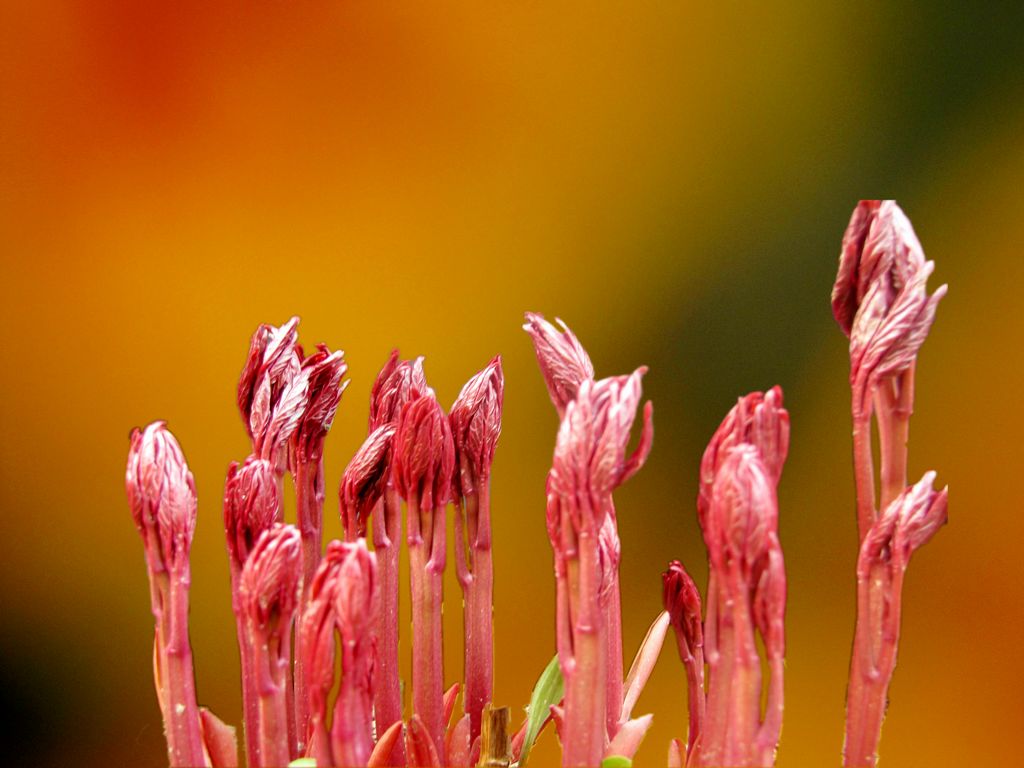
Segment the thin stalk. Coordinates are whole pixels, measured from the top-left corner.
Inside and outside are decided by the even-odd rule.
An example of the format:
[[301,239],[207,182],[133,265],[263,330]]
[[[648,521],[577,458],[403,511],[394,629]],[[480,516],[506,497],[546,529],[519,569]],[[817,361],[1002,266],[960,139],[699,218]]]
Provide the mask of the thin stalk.
[[599,597],[600,565],[596,533],[583,528],[579,533],[577,544],[578,570],[578,601],[573,622],[573,671],[566,681],[565,718],[563,737],[563,766],[598,766],[602,760],[606,733],[606,698],[598,694],[606,685],[606,656],[602,634],[602,618]]
[[734,639],[734,658],[732,687],[724,764],[732,766],[753,766],[755,738],[760,722],[761,671],[760,660],[754,638],[754,630],[751,618],[751,608],[744,587],[746,582],[738,572],[732,574],[733,592],[737,597],[732,599],[732,608]]
[[[401,532],[400,501],[396,491],[389,488],[374,510],[372,518],[373,538],[381,587],[381,599],[378,629],[377,676],[374,704],[377,734],[382,734],[393,724],[402,720],[402,706],[399,671],[399,545]],[[399,766],[406,764],[403,739],[398,739],[391,759]]]
[[[490,523],[490,504],[488,483],[485,479],[472,494],[465,497],[469,534],[469,563],[459,563],[460,577],[464,589],[465,665],[465,710],[470,716],[470,743],[480,734],[482,715],[485,705],[491,702],[493,684],[493,570]],[[461,510],[457,505],[456,516],[456,539],[458,548],[462,548],[461,527]]]
[[606,723],[607,737],[610,741],[618,731],[623,698],[623,664],[621,618],[621,597],[617,573],[610,589],[604,608],[604,623],[606,666]]
[[781,734],[783,714],[784,660],[781,655],[777,654],[768,658],[769,670],[769,680],[765,715],[759,731],[757,742],[759,765],[770,766],[774,764],[775,755]]
[[729,726],[730,704],[734,679],[733,666],[735,662],[735,634],[732,600],[723,596],[721,586],[717,584],[717,579],[713,574],[709,579],[708,602],[709,615],[713,609],[715,614],[709,617],[705,643],[708,649],[709,682],[704,727],[699,745],[696,765],[709,766],[723,765],[725,745]]
[[418,499],[411,498],[407,501],[409,525],[408,537],[412,600],[413,638],[413,713],[419,716],[439,755],[443,757],[445,744],[442,610],[444,553],[445,548],[444,509],[421,512]]
[[369,670],[357,668],[357,659],[362,655],[355,646],[346,643],[342,648],[342,680],[335,706],[331,734],[332,750],[336,763],[341,766],[366,766],[373,749],[372,728],[373,723],[372,696],[360,682],[366,678]]
[[[871,406],[859,406],[856,399],[857,385],[854,389],[853,425],[854,465],[859,541],[863,541],[876,517],[875,504],[875,486],[871,438]],[[870,403],[870,398],[864,397],[863,402]]]
[[257,765],[259,761],[259,745],[256,736],[258,727],[259,711],[259,700],[256,676],[252,660],[252,651],[249,644],[245,627],[245,621],[236,603],[235,609],[236,627],[240,657],[243,709],[243,726],[247,765]]
[[866,574],[858,574],[858,613],[847,700],[846,740],[844,750],[844,765],[849,767],[874,766],[877,761],[877,752],[886,705],[888,689],[895,667],[901,609],[902,569],[897,569],[893,575],[884,564],[874,564]]
[[879,432],[880,462],[880,495],[879,510],[885,510],[893,500],[903,492],[907,484],[907,446],[909,434],[909,422],[913,407],[914,389],[914,370],[916,364],[912,364],[907,370],[883,381],[875,393],[875,408]]
[[252,768],[261,768],[287,765],[291,758],[289,738],[289,723],[290,715],[286,693],[287,679],[286,669],[289,661],[287,650],[282,648],[276,632],[254,637],[253,650],[253,660],[259,681],[259,762]]
[[[303,616],[308,602],[309,587],[321,559],[322,539],[322,515],[324,499],[323,459],[317,462],[310,462],[299,459],[297,463],[295,480],[297,507],[297,521],[302,543],[302,587],[297,616]],[[288,697],[293,703],[291,710],[294,714],[289,720],[289,741],[296,756],[305,752],[309,719],[308,700],[305,691],[304,659],[297,653],[294,660],[294,686],[289,679],[287,687]],[[296,627],[296,648],[302,647],[301,639],[298,635],[303,622],[299,621]],[[289,678],[292,674],[289,666]]]
[[167,734],[171,766],[192,766],[206,764],[198,709],[196,701],[193,663],[188,631],[190,565],[187,560],[172,565],[170,574],[165,572],[157,576],[161,583],[157,589],[166,596],[165,606],[168,610],[159,617],[159,632],[163,647],[163,681],[166,699]]
[[684,664],[686,669],[688,681],[688,727],[687,754],[693,751],[698,734],[703,733],[706,699],[704,688],[704,659],[703,648],[697,648],[692,650]]

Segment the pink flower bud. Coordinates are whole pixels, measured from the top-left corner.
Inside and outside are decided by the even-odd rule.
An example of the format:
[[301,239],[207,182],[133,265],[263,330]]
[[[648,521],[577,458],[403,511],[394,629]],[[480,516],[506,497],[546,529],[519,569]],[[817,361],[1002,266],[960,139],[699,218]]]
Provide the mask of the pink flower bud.
[[469,494],[477,483],[486,481],[489,476],[501,427],[504,383],[500,355],[465,384],[450,411],[449,415],[456,453],[456,461],[460,469],[455,478],[461,488],[463,496]]
[[926,282],[934,268],[934,262],[925,262],[909,279],[891,302],[884,296],[886,286],[882,281],[873,284],[855,318],[850,337],[851,381],[876,379],[904,371],[912,364],[932,325],[938,303],[946,293],[946,286],[942,286],[929,296],[926,291]]
[[426,381],[423,369],[423,358],[419,357],[412,361],[400,361],[398,350],[394,350],[378,375],[371,392],[369,431],[396,420],[406,402],[430,391]]
[[929,296],[926,289],[927,280],[934,267],[933,263],[925,260],[923,250],[908,219],[893,200],[880,201],[861,201],[854,213],[844,239],[837,277],[832,294],[833,312],[840,326],[850,339],[851,383],[861,383],[859,388],[855,386],[855,409],[862,414],[868,410],[872,382],[885,376],[899,374],[911,366],[934,320],[937,305],[946,292],[945,284]]
[[377,606],[379,598],[379,585],[377,577],[377,563],[375,554],[368,550],[365,539],[360,539],[355,542],[343,542],[342,558],[339,571],[337,589],[334,596],[334,605],[343,642],[354,645],[365,640],[371,641],[377,616]]
[[838,272],[832,295],[833,313],[844,332],[850,337],[856,314],[871,289],[879,290],[884,305],[889,306],[913,275],[926,264],[923,250],[908,218],[893,200],[863,200],[855,209],[843,238]]
[[261,533],[278,521],[281,515],[281,498],[273,467],[268,461],[250,456],[240,467],[235,461],[229,467],[224,496],[224,522],[229,554],[233,563],[239,568],[245,562]]
[[262,533],[242,570],[239,585],[239,597],[241,610],[253,627],[262,633],[279,634],[282,640],[289,634],[291,625],[298,603],[301,586],[301,535],[297,528],[291,525],[276,524]]
[[932,487],[937,473],[931,471],[926,473],[918,483],[909,487],[890,504],[869,531],[862,544],[858,568],[864,575],[872,564],[890,562],[905,569],[914,551],[928,542],[947,520],[948,488],[937,491]]
[[663,599],[665,609],[668,613],[679,643],[681,656],[685,651],[684,662],[693,657],[697,651],[703,647],[703,632],[701,614],[701,600],[699,591],[692,579],[679,561],[672,561],[663,575]]
[[699,519],[702,525],[710,505],[712,486],[720,465],[726,456],[734,447],[745,444],[754,446],[758,451],[773,485],[778,484],[788,452],[790,431],[789,416],[783,405],[783,391],[777,386],[764,393],[753,392],[741,398],[725,417],[706,448],[701,461],[699,494],[697,503]]
[[137,428],[131,433],[126,475],[126,490],[134,521],[144,541],[147,559],[153,573],[171,569],[178,558],[188,558],[196,521],[197,505],[194,481],[178,443],[162,421],[156,421],[141,431]]
[[741,445],[734,448],[727,454],[716,475],[713,485],[709,510],[703,522],[704,535],[712,566],[722,570],[730,561],[738,563],[743,574],[748,575],[767,553],[776,537],[777,523],[777,504],[775,490],[757,449],[750,445]]
[[328,699],[335,677],[335,630],[336,624],[335,599],[340,586],[340,567],[347,551],[341,542],[332,541],[328,545],[310,584],[306,609],[300,618],[301,628],[297,635],[300,639],[299,654],[302,658],[308,709],[310,716],[308,739],[310,756],[326,764],[330,759],[330,745],[327,739]]
[[237,402],[249,436],[255,438],[254,419],[261,424],[269,423],[269,411],[280,398],[282,392],[298,371],[301,363],[296,349],[298,317],[293,317],[289,322],[278,328],[265,324],[258,327],[251,340],[249,352],[238,385]]
[[319,344],[316,352],[303,360],[302,369],[308,381],[308,391],[305,407],[294,435],[296,451],[299,459],[308,462],[318,462],[322,457],[324,439],[331,427],[343,392],[349,382],[341,382],[348,369],[342,350],[331,353],[325,345]]
[[594,378],[594,368],[587,353],[570,329],[561,320],[556,318],[560,331],[544,319],[542,315],[534,313],[526,313],[526,322],[523,327],[530,335],[534,345],[536,355],[552,401],[562,418],[568,403],[574,399],[582,382]]
[[385,424],[371,432],[344,471],[339,491],[342,518],[347,538],[351,541],[358,537],[365,537],[367,521],[373,509],[385,491],[390,473],[391,447],[395,429],[395,424]]
[[454,446],[448,420],[432,392],[428,391],[421,396],[404,404],[398,420],[393,446],[393,461],[394,483],[400,495],[407,501],[416,500],[423,510],[443,507],[450,499],[454,462]]
[[[652,408],[650,402],[645,406],[643,427],[637,448],[627,460],[625,452],[641,394],[641,378],[646,369],[642,368],[627,376],[613,377],[596,381],[586,380],[581,384],[576,399],[568,404],[557,436],[552,468],[549,478],[549,488],[563,497],[573,497],[587,492],[597,499],[607,496],[636,472],[645,462],[653,441]],[[604,512],[594,507],[593,513],[599,516]]]

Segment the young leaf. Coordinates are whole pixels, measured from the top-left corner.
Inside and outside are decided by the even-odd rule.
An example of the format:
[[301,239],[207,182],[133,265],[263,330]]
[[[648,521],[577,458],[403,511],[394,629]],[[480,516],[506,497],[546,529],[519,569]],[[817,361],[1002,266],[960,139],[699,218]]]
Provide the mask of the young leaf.
[[533,690],[527,712],[527,730],[522,747],[518,764],[519,768],[525,767],[532,746],[550,715],[550,707],[559,703],[564,695],[564,683],[557,654],[547,666],[540,676]]
[[624,756],[618,755],[613,755],[602,759],[601,768],[632,768],[632,760]]
[[316,768],[316,759],[309,757],[303,757],[292,761],[288,764],[288,768]]

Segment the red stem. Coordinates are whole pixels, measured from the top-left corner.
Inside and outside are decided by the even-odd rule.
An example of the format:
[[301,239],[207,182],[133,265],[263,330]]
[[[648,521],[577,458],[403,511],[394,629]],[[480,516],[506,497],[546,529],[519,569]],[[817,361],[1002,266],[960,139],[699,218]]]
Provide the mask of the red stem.
[[[573,618],[573,655],[571,673],[565,683],[565,719],[563,731],[563,766],[598,766],[602,760],[606,735],[606,698],[597,693],[606,689],[606,657],[602,627],[602,613],[599,600],[600,564],[596,531],[585,525],[578,535],[575,557],[568,556],[570,572],[578,568],[578,587],[569,597],[576,605]],[[583,515],[590,515],[589,510],[581,510]]]
[[883,380],[875,392],[875,408],[878,425],[881,464],[880,473],[881,477],[879,510],[884,511],[904,490],[907,484],[907,445],[909,434],[909,422],[913,407],[915,367],[913,363],[906,371]]
[[725,764],[732,766],[750,766],[754,764],[755,750],[755,739],[760,723],[761,671],[760,660],[755,642],[751,608],[748,597],[747,581],[734,564],[730,576],[732,597],[730,601],[732,610],[734,638],[733,650],[734,654],[732,690],[730,698],[730,717],[727,729],[727,740],[725,750]]
[[[239,648],[243,705],[243,725],[247,765],[253,766],[259,764],[259,745],[256,737],[258,725],[259,711],[259,701],[256,676],[253,668],[252,653],[248,642],[244,619],[236,605],[235,610],[237,635]],[[233,586],[233,592],[238,593]]]
[[420,511],[418,499],[407,500],[408,516],[407,540],[409,549],[412,602],[413,637],[413,713],[419,716],[441,759],[444,764],[445,747],[442,605],[443,593],[443,572],[445,561],[445,532],[444,509]]
[[[382,734],[393,724],[402,720],[402,706],[399,667],[399,546],[401,531],[400,501],[396,492],[389,488],[374,510],[372,520],[372,532],[381,586],[381,598],[378,631],[377,671],[374,702],[377,734]],[[405,766],[405,753],[403,739],[396,742],[391,758],[395,765]]]
[[617,571],[604,608],[605,653],[606,657],[606,725],[607,737],[609,741],[614,737],[618,730],[623,700],[623,664],[621,618],[621,599]]
[[335,706],[331,734],[334,759],[339,766],[366,766],[373,748],[373,731],[372,692],[365,686],[370,674],[365,662],[368,649],[347,644],[342,647],[342,675],[341,684]]
[[861,402],[869,405],[858,405],[857,396],[859,385],[855,384],[854,389],[853,424],[854,464],[859,541],[863,541],[876,518],[875,497],[875,485],[871,439],[871,418],[870,397],[861,397]]
[[678,650],[681,659],[687,674],[688,714],[688,735],[686,747],[686,755],[693,753],[696,741],[703,729],[705,705],[704,678],[704,655],[703,646],[690,648],[681,632],[675,632]]
[[[323,459],[313,462],[298,459],[295,479],[297,507],[297,520],[302,542],[302,589],[297,616],[303,616],[308,602],[309,587],[321,558],[322,540],[322,515],[324,499]],[[289,719],[289,740],[295,755],[304,754],[309,721],[308,701],[305,689],[304,660],[300,654],[296,654],[294,662],[294,691],[291,682],[291,668],[286,686],[293,704],[290,709],[295,715]],[[304,647],[299,636],[302,625],[301,620],[296,623],[296,648]]]
[[468,527],[469,563],[466,562],[463,539],[462,510],[460,505],[456,505],[456,552],[457,568],[464,593],[465,665],[465,710],[470,716],[470,744],[480,733],[482,712],[485,705],[491,701],[493,686],[493,569],[491,539],[489,482],[485,479],[465,498]]
[[259,681],[259,726],[258,730],[259,760],[252,768],[268,768],[287,765],[291,759],[289,732],[290,714],[286,692],[287,684],[287,669],[289,665],[288,640],[291,632],[280,634],[273,630],[265,635],[250,626],[250,640],[253,650],[253,666]]
[[720,578],[712,567],[709,577],[708,600],[708,618],[706,622],[705,642],[709,670],[708,691],[704,726],[701,732],[696,755],[690,757],[694,765],[709,766],[723,765],[725,760],[725,747],[728,730],[733,678],[733,665],[735,661],[735,637],[732,606],[718,582]]
[[847,700],[846,742],[844,748],[844,767],[874,766],[877,761],[877,752],[887,700],[887,692],[895,667],[899,630],[903,573],[901,567],[892,568],[887,564],[874,564],[867,571],[858,573],[858,613]]
[[163,670],[167,721],[165,725],[171,766],[194,766],[206,764],[198,708],[196,702],[193,663],[188,631],[190,572],[189,562],[185,560],[172,564],[171,573],[158,574],[162,583],[158,588],[166,597],[165,608],[170,609],[158,617],[161,625],[159,633],[163,644],[162,660],[166,662]]
[[759,760],[758,764],[764,766],[770,766],[774,764],[775,755],[781,734],[783,714],[784,670],[784,660],[781,654],[776,654],[768,658],[769,670],[769,680],[765,716],[760,728],[757,741]]

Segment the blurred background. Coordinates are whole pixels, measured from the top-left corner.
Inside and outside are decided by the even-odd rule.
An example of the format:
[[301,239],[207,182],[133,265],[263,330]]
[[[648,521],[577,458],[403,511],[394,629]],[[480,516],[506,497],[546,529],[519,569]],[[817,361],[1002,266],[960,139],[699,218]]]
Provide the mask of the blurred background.
[[[365,434],[369,387],[391,348],[426,357],[428,378],[444,404],[497,352],[505,356],[507,412],[494,473],[496,700],[520,711],[554,647],[553,582],[544,522],[544,484],[557,424],[521,321],[525,309],[563,317],[588,347],[600,376],[649,365],[645,391],[655,403],[656,444],[648,466],[619,493],[625,644],[630,655],[660,607],[660,574],[669,558],[682,558],[703,585],[706,569],[694,508],[699,457],[716,424],[740,394],[781,383],[793,421],[793,450],[781,484],[781,532],[790,582],[785,722],[779,766],[838,765],[854,611],[855,529],[845,340],[831,318],[829,296],[844,226],[859,197],[895,197],[904,206],[949,293],[921,355],[910,451],[911,476],[934,467],[951,487],[950,525],[916,556],[907,577],[901,651],[881,748],[884,765],[1007,765],[1019,758],[1024,515],[1009,482],[1021,473],[1024,207],[1024,7],[1020,3],[568,4],[37,1],[0,7],[0,311],[4,326],[0,410],[0,728],[6,757],[39,765],[165,765],[159,713],[151,679],[152,630],[142,549],[124,498],[123,476],[129,428],[164,418],[182,443],[198,484],[200,515],[193,553],[192,633],[200,700],[233,724],[240,721],[239,681],[220,505],[225,468],[249,451],[233,394],[253,328],[301,314],[301,340],[345,349],[352,378],[327,445],[327,533],[339,535],[335,490],[343,468]],[[673,647],[667,648],[637,711],[656,713],[637,765],[662,765],[669,738],[685,735],[684,672]],[[448,580],[446,678],[461,677],[461,596]],[[548,733],[535,754],[538,765],[553,764],[559,751]]]

